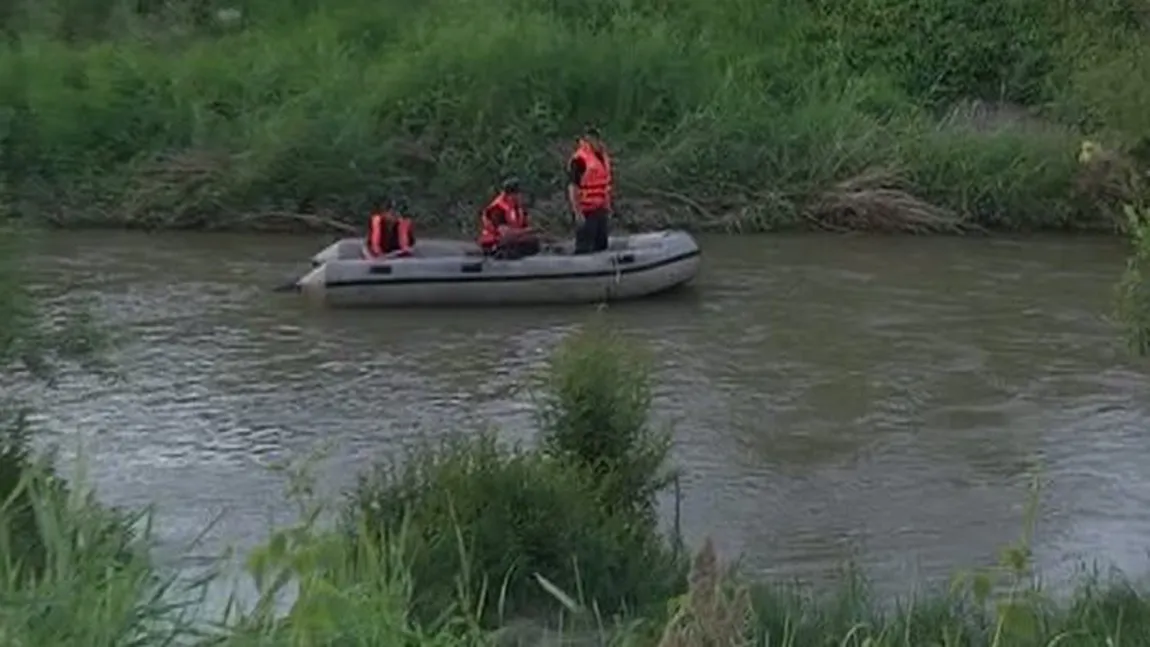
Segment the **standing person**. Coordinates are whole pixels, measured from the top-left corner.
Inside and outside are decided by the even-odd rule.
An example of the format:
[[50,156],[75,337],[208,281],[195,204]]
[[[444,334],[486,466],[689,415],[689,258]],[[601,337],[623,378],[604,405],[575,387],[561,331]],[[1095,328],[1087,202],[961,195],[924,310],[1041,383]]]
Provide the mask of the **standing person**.
[[588,125],[568,163],[568,199],[576,224],[576,235],[575,254],[600,252],[607,249],[609,244],[609,219],[612,215],[612,174],[611,161],[597,128]]

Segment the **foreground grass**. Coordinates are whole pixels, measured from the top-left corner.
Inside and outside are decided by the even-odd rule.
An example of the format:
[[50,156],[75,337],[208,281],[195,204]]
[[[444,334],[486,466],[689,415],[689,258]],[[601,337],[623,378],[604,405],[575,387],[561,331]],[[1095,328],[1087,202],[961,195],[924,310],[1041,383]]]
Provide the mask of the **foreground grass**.
[[[815,596],[794,588],[751,582],[722,566],[709,542],[693,557],[688,588],[646,614],[607,614],[574,591],[565,592],[541,574],[533,577],[538,598],[552,602],[557,609],[551,616],[502,616],[493,625],[482,620],[484,606],[498,607],[503,589],[493,585],[482,599],[468,595],[466,580],[482,576],[479,567],[456,572],[457,591],[441,601],[444,613],[427,621],[417,618],[418,588],[408,526],[383,543],[367,528],[349,538],[315,527],[313,519],[280,531],[255,555],[253,571],[261,583],[259,601],[218,619],[195,617],[193,606],[169,602],[193,593],[207,581],[179,591],[175,579],[158,572],[146,558],[144,541],[127,552],[121,541],[101,532],[105,521],[91,513],[92,501],[67,504],[37,507],[49,567],[33,580],[22,579],[18,563],[0,560],[0,645],[85,646],[191,644],[224,646],[339,645],[537,645],[588,644],[682,646],[748,645],[884,647],[961,646],[1133,646],[1150,644],[1150,600],[1143,589],[1115,580],[1082,579],[1070,600],[1055,601],[1028,577],[1024,549],[1012,550],[998,580],[989,572],[957,579],[951,590],[902,598],[894,609],[871,596],[861,578],[845,577],[841,588]],[[287,615],[272,611],[288,580],[299,586]],[[37,492],[37,476],[22,482]],[[465,527],[449,529],[466,536]],[[78,544],[73,537],[91,538]]]
[[360,220],[372,196],[382,193],[406,195],[424,227],[472,227],[475,210],[503,173],[517,173],[558,223],[562,158],[576,130],[588,119],[602,125],[617,154],[622,220],[633,226],[672,225],[742,231],[803,227],[957,232],[974,228],[1094,228],[1111,226],[1116,206],[1083,181],[1074,156],[1083,133],[1134,155],[1149,132],[1150,57],[1145,9],[1135,0],[1091,4],[1029,0],[892,1],[746,0],[592,2],[438,0],[429,3],[353,0],[134,2],[123,0],[13,0],[0,13],[9,46],[0,52],[0,148],[4,209],[61,225],[257,228],[288,225],[335,227]]

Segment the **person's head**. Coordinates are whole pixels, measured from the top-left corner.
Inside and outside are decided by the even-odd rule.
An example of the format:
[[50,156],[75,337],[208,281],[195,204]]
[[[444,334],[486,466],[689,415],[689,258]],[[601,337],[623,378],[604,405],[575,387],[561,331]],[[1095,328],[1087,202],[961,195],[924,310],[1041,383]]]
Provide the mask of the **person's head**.
[[500,187],[502,192],[508,195],[517,197],[520,192],[520,182],[518,177],[514,176],[508,176],[502,180]]
[[592,148],[598,151],[602,150],[603,146],[601,133],[596,126],[589,124],[583,130],[582,138],[590,144]]
[[394,202],[392,198],[387,196],[378,196],[373,201],[372,206],[374,213],[382,214],[394,209]]
[[408,213],[409,209],[409,203],[405,196],[399,196],[392,202],[391,209],[398,215],[403,215]]

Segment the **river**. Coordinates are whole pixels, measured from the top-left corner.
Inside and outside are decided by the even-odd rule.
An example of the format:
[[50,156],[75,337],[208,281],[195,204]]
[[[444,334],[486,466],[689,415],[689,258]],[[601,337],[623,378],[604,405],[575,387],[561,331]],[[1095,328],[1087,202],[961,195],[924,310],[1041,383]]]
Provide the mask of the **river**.
[[[684,468],[682,522],[689,542],[711,534],[727,557],[741,554],[748,568],[771,576],[821,581],[848,559],[856,559],[882,587],[988,562],[1021,532],[1029,476],[1036,467],[1047,480],[1036,548],[1038,563],[1049,573],[1095,557],[1132,573],[1146,572],[1150,514],[1150,369],[1125,356],[1117,328],[1107,319],[1125,251],[1119,241],[1103,238],[963,239],[811,236],[703,237],[704,265],[697,286],[685,294],[612,307],[607,314],[620,326],[643,334],[657,351],[657,420],[674,426],[676,462]],[[46,284],[92,300],[97,313],[128,339],[113,356],[127,378],[117,383],[72,376],[43,402],[45,438],[72,448],[81,440],[89,474],[102,499],[121,505],[155,504],[161,554],[174,559],[216,514],[223,514],[199,553],[234,546],[242,552],[291,517],[282,477],[266,466],[331,442],[318,476],[329,491],[347,487],[369,462],[422,437],[495,424],[511,439],[531,439],[531,399],[523,386],[561,337],[589,315],[588,307],[467,311],[321,311],[270,289],[297,271],[325,238],[188,234],[77,233],[58,235],[36,249]]]

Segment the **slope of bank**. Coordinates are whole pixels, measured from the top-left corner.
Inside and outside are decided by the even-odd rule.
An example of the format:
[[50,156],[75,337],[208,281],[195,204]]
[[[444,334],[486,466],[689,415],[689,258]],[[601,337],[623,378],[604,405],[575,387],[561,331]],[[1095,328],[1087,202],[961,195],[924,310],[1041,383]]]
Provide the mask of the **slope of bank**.
[[25,0],[7,4],[0,18],[10,45],[0,55],[0,128],[5,210],[62,225],[253,228],[360,220],[374,195],[404,196],[424,224],[471,226],[476,208],[503,174],[518,173],[544,210],[560,203],[562,157],[583,122],[598,122],[617,154],[621,218],[634,224],[751,231],[798,227],[951,230],[962,223],[1007,229],[1108,227],[1111,208],[1104,191],[1082,178],[1075,157],[1083,135],[1130,148],[1149,132],[1150,52],[1146,10],[1133,0],[1114,0],[1094,9],[1044,0],[877,1],[767,0],[542,2],[537,0],[439,0],[423,3],[320,0],[163,3],[114,0]]

